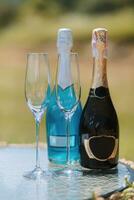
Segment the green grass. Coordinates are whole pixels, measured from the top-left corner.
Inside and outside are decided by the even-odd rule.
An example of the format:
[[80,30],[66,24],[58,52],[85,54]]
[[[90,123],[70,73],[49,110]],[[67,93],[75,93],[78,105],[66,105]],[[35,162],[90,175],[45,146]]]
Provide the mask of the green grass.
[[106,27],[109,31],[110,39],[118,42],[125,41],[134,41],[134,28],[133,23],[134,19],[133,10],[127,9],[128,10],[123,10],[113,13],[102,15],[94,15],[90,16],[86,15],[74,14],[71,13],[67,15],[64,15],[61,17],[52,18],[36,16],[37,15],[30,16],[28,15],[24,16],[20,16],[19,20],[6,29],[0,32],[0,43],[4,45],[20,45],[24,47],[35,46],[41,45],[44,42],[52,42],[56,37],[57,29],[61,27],[68,27],[72,28],[74,35],[75,40],[82,41],[88,41],[91,37],[91,32],[93,28],[98,27]]

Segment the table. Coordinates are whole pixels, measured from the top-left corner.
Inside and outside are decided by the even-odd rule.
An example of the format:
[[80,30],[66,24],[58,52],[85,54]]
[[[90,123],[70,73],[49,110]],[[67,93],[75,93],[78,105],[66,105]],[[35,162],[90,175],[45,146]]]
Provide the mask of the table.
[[[35,161],[35,152],[34,148],[30,147],[1,147],[0,150],[0,200],[60,200],[75,200],[90,199],[92,196],[92,192],[97,190],[98,191],[105,196],[109,193],[117,189],[117,188],[121,190],[125,187],[124,182],[124,176],[127,175],[130,181],[134,181],[134,172],[131,168],[126,165],[119,163],[118,168],[112,171],[107,171],[105,175],[101,172],[95,173],[91,170],[90,173],[82,172],[82,176],[74,177],[66,177],[60,176],[47,178],[46,180],[40,180],[36,181],[28,180],[23,177],[23,173],[29,170],[33,169]],[[47,159],[47,153],[45,148],[41,148],[40,153],[41,166],[46,169],[50,166]]]

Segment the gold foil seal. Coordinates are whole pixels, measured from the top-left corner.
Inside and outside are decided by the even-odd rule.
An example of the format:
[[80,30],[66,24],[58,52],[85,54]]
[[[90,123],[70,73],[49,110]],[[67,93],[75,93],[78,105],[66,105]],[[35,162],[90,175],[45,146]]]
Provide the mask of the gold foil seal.
[[108,44],[108,33],[107,29],[103,28],[97,28],[93,30],[92,35],[92,51],[93,57],[97,58],[101,57],[102,58],[106,58],[108,57],[107,53],[108,55],[108,48],[107,50]]

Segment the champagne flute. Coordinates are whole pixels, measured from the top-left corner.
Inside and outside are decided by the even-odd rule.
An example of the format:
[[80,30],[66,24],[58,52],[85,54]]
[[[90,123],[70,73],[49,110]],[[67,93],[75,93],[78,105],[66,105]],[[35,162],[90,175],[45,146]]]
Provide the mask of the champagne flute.
[[45,173],[41,168],[40,166],[39,153],[39,145],[38,147],[39,139],[39,133],[40,123],[44,113],[45,112],[48,105],[51,93],[50,80],[50,74],[48,58],[48,54],[44,53],[29,53],[27,56],[27,63],[25,81],[25,96],[27,104],[34,117],[36,126],[36,163],[35,168],[31,171],[24,174],[24,177],[31,179],[37,179],[43,177]]
[[[68,65],[68,69],[66,73],[66,76],[68,77],[64,77],[62,78],[67,80],[67,82],[66,87],[62,88],[62,83],[59,83],[59,71],[61,59],[60,54],[58,58],[58,63],[56,81],[56,100],[59,107],[64,114],[66,121],[66,145],[67,149],[66,160],[66,167],[62,170],[63,169],[56,171],[60,174],[63,174],[68,175],[73,173],[77,171],[71,163],[70,155],[71,145],[71,141],[70,126],[71,118],[80,103],[81,91],[80,81],[80,77],[78,61],[78,54],[76,53],[70,53]],[[74,142],[78,142],[79,144],[79,140]]]

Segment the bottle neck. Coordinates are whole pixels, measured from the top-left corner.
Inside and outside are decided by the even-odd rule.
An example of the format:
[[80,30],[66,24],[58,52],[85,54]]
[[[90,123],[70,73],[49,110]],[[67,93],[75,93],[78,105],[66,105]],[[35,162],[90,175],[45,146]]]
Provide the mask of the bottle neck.
[[93,76],[92,81],[92,88],[94,89],[102,86],[103,87],[108,88],[107,73],[107,59],[103,57],[99,57],[101,56],[98,57],[94,57],[93,60],[93,73],[92,78]]
[[66,51],[60,51],[58,55],[58,85],[63,89],[64,89],[72,85],[71,71],[70,66],[70,50]]

